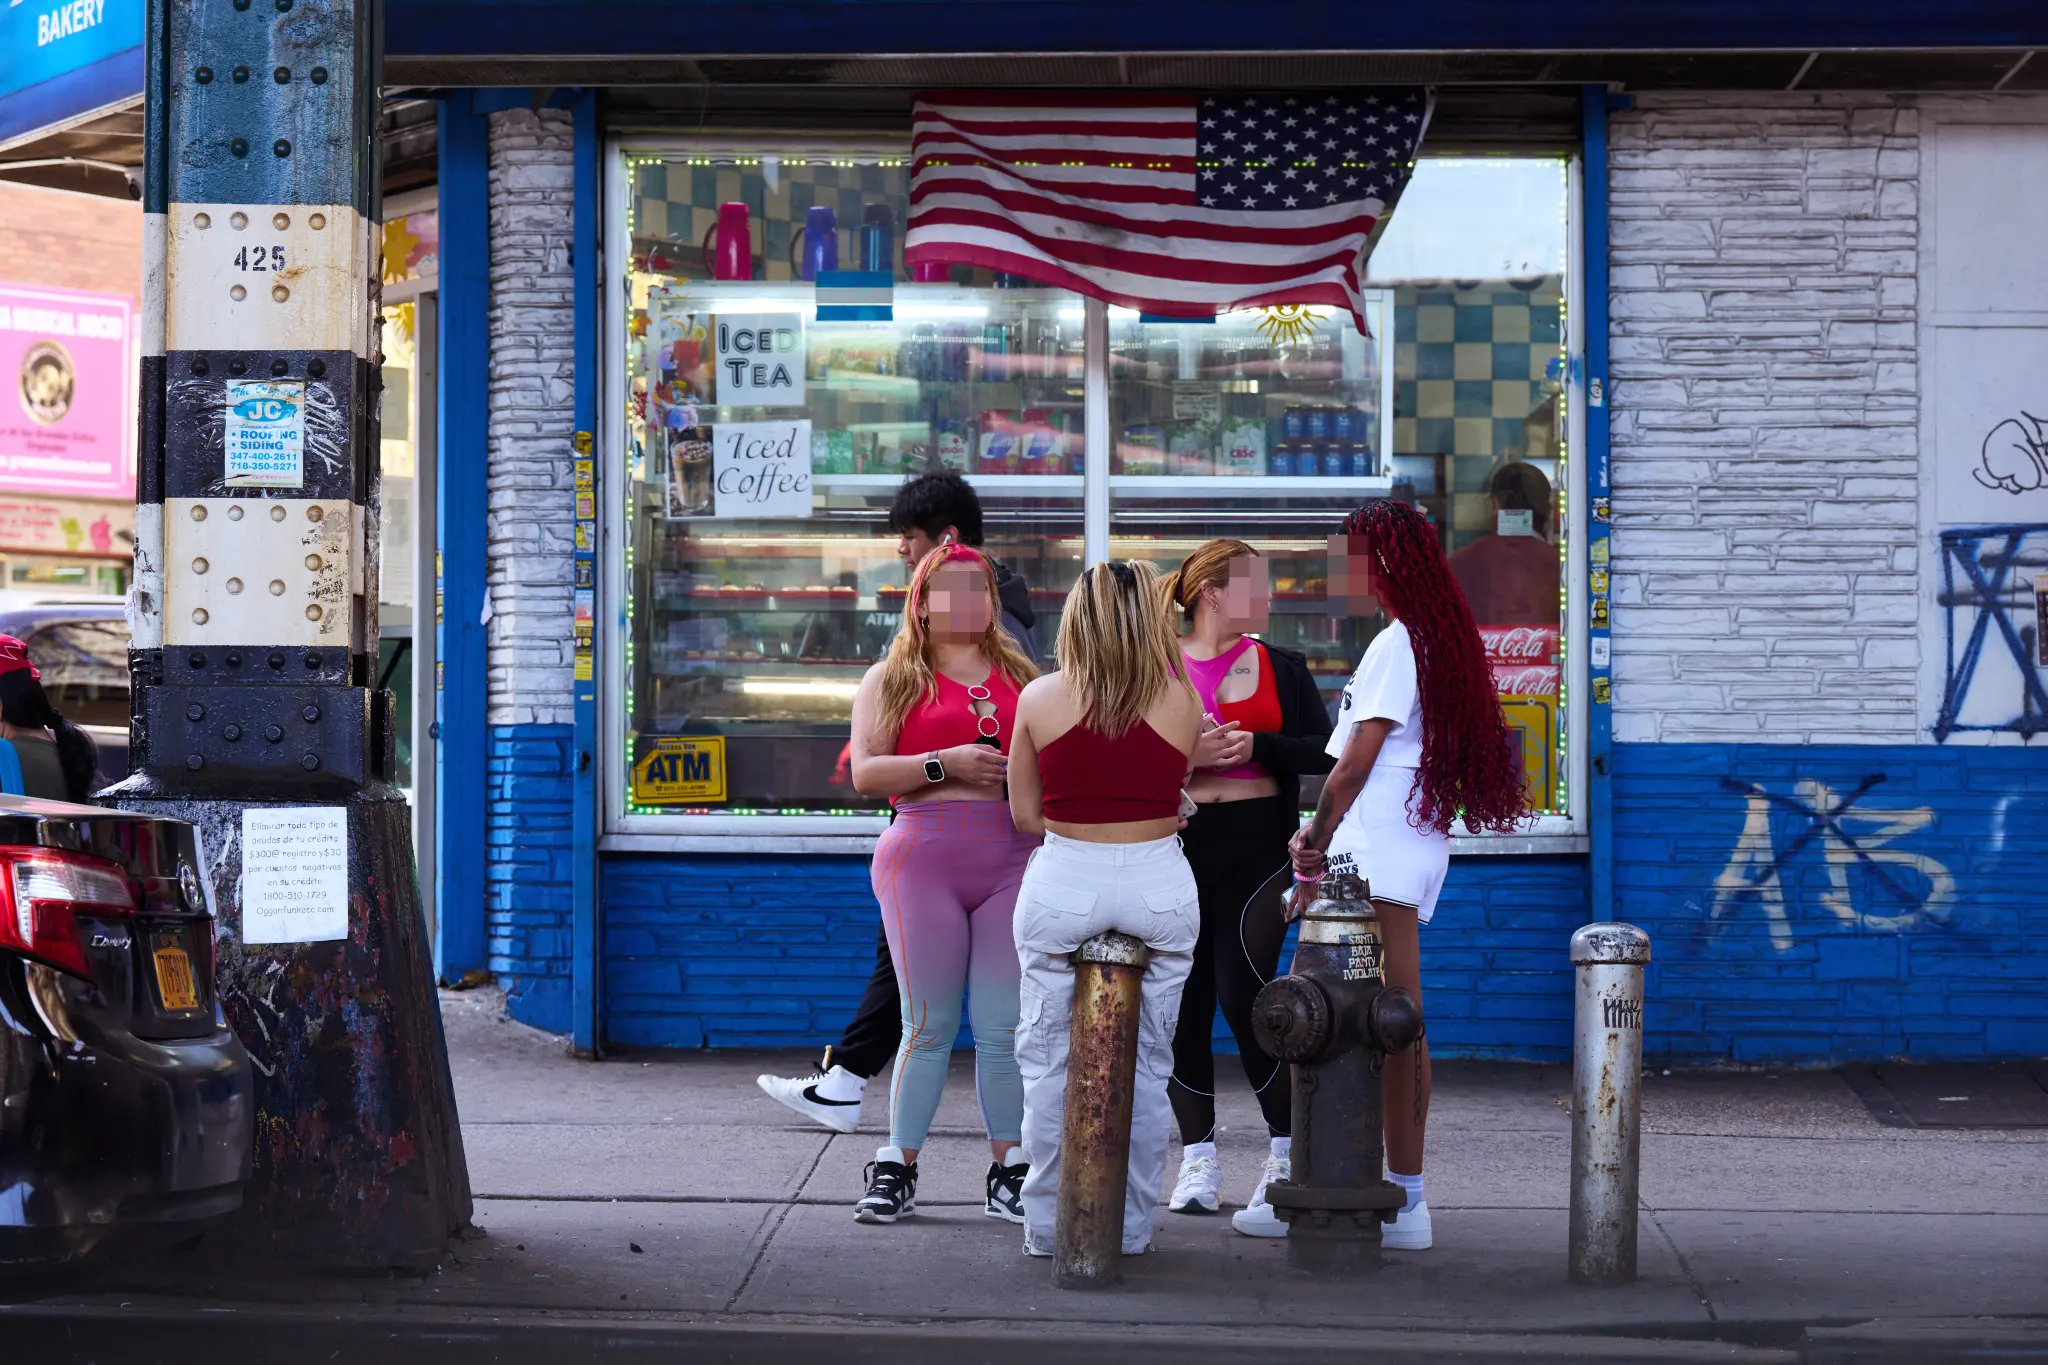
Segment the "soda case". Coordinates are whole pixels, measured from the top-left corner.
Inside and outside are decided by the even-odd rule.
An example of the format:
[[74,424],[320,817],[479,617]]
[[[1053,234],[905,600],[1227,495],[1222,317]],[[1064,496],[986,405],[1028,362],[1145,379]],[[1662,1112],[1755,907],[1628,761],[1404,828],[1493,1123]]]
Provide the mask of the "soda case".
[[987,410],[980,413],[977,471],[984,474],[1017,474],[1021,468],[1021,435],[1014,414],[1001,410]]
[[1226,475],[1257,475],[1267,471],[1267,444],[1265,423],[1254,419],[1225,423],[1218,445],[1216,473]]
[[1166,467],[1168,473],[1185,476],[1205,476],[1217,473],[1215,428],[1208,422],[1190,421],[1175,424],[1168,429]]
[[1166,444],[1164,428],[1154,425],[1141,425],[1125,427],[1117,446],[1118,462],[1116,472],[1127,475],[1159,475],[1166,471]]

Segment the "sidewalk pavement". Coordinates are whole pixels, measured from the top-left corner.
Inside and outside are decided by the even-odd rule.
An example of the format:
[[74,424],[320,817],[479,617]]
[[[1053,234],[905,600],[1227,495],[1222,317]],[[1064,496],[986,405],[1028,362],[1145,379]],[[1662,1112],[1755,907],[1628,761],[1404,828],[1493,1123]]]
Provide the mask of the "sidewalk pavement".
[[15,1327],[83,1305],[133,1316],[233,1308],[254,1325],[313,1309],[332,1340],[419,1323],[490,1333],[541,1322],[593,1330],[614,1353],[682,1351],[692,1359],[865,1359],[864,1341],[891,1359],[1040,1359],[1049,1340],[1075,1359],[1323,1358],[1370,1348],[1379,1359],[1962,1360],[1965,1343],[2048,1361],[2048,1131],[1936,1131],[1881,1127],[1834,1072],[1653,1074],[1646,1083],[1639,1282],[1617,1290],[1576,1289],[1565,1282],[1569,1068],[1440,1063],[1426,1172],[1437,1246],[1425,1254],[1388,1253],[1380,1273],[1336,1285],[1290,1276],[1281,1243],[1236,1236],[1226,1214],[1248,1194],[1265,1147],[1265,1130],[1233,1059],[1218,1059],[1225,1216],[1163,1215],[1154,1254],[1126,1260],[1124,1286],[1092,1295],[1054,1290],[1046,1262],[1021,1255],[1020,1230],[981,1211],[987,1157],[965,1056],[957,1063],[922,1164],[918,1215],[888,1228],[853,1221],[863,1165],[886,1139],[886,1083],[872,1087],[860,1133],[833,1136],[773,1104],[753,1084],[757,1072],[806,1072],[813,1058],[786,1053],[636,1054],[593,1064],[566,1056],[561,1041],[505,1020],[491,992],[442,995],[480,1229],[424,1281],[275,1277],[261,1283],[197,1282],[159,1273],[0,1317]]

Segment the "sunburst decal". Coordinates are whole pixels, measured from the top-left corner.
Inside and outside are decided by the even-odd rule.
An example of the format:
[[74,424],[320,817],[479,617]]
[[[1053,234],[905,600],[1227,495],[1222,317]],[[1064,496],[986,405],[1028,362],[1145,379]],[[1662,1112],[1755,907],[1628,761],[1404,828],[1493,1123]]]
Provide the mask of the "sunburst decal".
[[1272,305],[1258,310],[1260,314],[1256,327],[1274,347],[1293,345],[1312,337],[1320,321],[1307,305]]

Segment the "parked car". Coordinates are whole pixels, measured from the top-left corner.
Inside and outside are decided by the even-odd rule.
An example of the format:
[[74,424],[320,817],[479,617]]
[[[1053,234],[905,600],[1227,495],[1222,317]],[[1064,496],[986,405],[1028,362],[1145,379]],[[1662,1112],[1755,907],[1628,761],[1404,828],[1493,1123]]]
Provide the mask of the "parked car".
[[44,596],[17,591],[0,591],[0,632],[22,639],[40,673],[51,704],[64,716],[91,734],[99,748],[101,775],[108,784],[122,780],[129,772],[129,634],[122,598],[109,596],[79,597]]
[[255,1131],[251,1059],[227,1025],[214,990],[214,927],[194,829],[183,821],[24,797],[0,796],[0,1265],[50,1265],[123,1244],[139,1249],[184,1236],[239,1208],[251,1169]]

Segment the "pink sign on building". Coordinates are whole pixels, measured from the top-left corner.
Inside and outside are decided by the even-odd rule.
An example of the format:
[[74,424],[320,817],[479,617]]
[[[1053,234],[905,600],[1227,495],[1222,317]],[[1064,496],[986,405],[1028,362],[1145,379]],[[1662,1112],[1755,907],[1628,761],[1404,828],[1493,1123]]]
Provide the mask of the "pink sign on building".
[[135,374],[134,325],[130,300],[121,296],[0,283],[0,491],[56,493],[87,497],[132,498],[134,493]]

